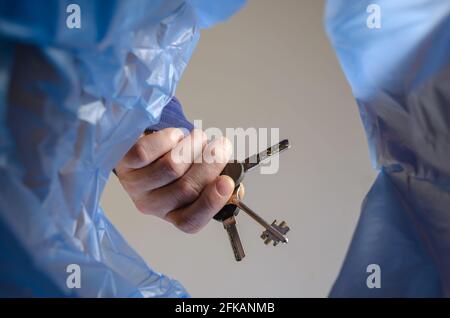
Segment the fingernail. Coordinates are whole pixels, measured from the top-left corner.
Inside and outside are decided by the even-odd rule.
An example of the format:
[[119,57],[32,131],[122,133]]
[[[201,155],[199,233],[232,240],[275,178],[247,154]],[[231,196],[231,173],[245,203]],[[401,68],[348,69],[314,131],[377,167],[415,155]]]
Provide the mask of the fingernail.
[[233,182],[231,178],[227,176],[221,176],[223,177],[219,177],[216,183],[216,188],[218,193],[222,196],[229,196],[231,193],[233,189]]
[[206,162],[211,163],[227,163],[232,155],[232,151],[231,142],[226,138],[220,138],[216,139],[209,144],[205,150],[204,154]]

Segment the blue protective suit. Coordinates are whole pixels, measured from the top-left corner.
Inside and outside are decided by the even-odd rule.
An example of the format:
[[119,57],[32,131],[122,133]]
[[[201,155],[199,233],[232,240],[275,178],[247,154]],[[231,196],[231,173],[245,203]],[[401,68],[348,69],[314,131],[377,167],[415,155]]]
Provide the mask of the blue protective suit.
[[[0,2],[0,296],[111,296],[136,297],[187,296],[185,289],[177,282],[152,270],[127,244],[105,216],[99,205],[99,198],[112,168],[146,127],[157,124],[162,110],[169,102],[199,36],[199,28],[209,26],[228,17],[242,6],[242,1],[174,0],[130,1],[77,1],[82,10],[82,28],[77,30],[65,28],[66,6],[73,1],[51,1],[17,0]],[[450,282],[450,83],[450,2],[446,0],[328,0],[326,10],[326,27],[357,101],[366,130],[374,165],[381,172],[362,205],[361,217],[341,272],[331,292],[330,296],[450,296]],[[81,266],[82,284],[80,289],[68,289],[66,268],[70,263]],[[367,6],[374,3],[381,7],[381,29],[366,28]],[[378,264],[381,269],[381,288],[369,289],[366,284],[368,264]],[[178,113],[176,100],[172,100],[167,111]]]
[[[374,167],[381,172],[363,203],[359,222],[340,274],[330,294],[334,297],[409,297],[450,296],[450,0],[328,0],[325,15],[326,29],[357,101],[366,132]],[[381,288],[368,288],[366,280],[374,271],[366,272],[368,264],[377,264],[380,268]],[[374,28],[373,10],[366,10],[372,4],[378,5],[381,13],[380,28]]]
[[[136,0],[118,1],[84,0],[70,1],[0,0],[0,296],[161,297],[183,297],[189,295],[178,282],[152,270],[126,242],[108,220],[99,205],[100,196],[111,170],[146,127],[158,123],[162,109],[172,98],[177,84],[199,38],[199,29],[227,19],[243,5],[243,0],[210,1],[206,0]],[[81,29],[69,29],[66,24],[67,6],[76,2],[81,10]],[[66,283],[69,264],[78,264],[81,270],[81,288],[70,289]]]

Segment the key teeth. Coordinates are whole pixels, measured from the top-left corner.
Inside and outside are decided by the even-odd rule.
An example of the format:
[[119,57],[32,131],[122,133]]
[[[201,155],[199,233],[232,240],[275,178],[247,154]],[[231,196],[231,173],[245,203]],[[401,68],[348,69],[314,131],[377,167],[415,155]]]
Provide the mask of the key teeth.
[[267,234],[265,230],[261,235],[262,236],[260,236],[262,240],[263,240],[265,245],[267,245],[271,243],[272,241],[272,239],[270,239],[268,233]]
[[[272,235],[268,230],[266,230],[261,234],[260,238],[264,240],[264,244],[268,245],[272,242],[273,242],[273,246],[277,246],[279,244],[279,240]],[[273,227],[277,230],[284,235],[285,235],[290,229],[285,221],[283,221],[279,224],[275,223],[278,221],[274,220],[271,225]]]

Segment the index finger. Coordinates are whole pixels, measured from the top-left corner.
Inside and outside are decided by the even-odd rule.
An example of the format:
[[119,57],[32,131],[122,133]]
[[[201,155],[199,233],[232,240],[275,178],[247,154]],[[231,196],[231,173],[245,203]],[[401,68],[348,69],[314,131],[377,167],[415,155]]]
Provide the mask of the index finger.
[[184,136],[183,130],[176,128],[165,128],[165,129],[140,137],[138,140],[127,153],[121,161],[116,169],[118,171],[139,169],[148,165],[168,152],[175,147]]

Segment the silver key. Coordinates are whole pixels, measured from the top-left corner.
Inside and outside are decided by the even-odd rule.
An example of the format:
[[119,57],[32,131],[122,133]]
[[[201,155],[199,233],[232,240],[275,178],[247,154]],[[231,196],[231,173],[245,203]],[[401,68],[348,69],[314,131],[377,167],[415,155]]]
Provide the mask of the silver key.
[[236,261],[240,261],[245,257],[245,253],[237,230],[235,216],[234,218],[234,215],[229,218],[223,221],[223,225],[228,234],[231,245]]
[[288,232],[289,228],[284,232],[284,228],[279,228],[275,223],[269,224],[262,218],[241,201],[244,194],[244,187],[241,182],[246,172],[256,167],[262,162],[283,151],[290,148],[289,141],[286,139],[279,143],[256,155],[249,157],[243,162],[229,162],[221,173],[229,176],[234,180],[236,187],[231,197],[223,209],[213,217],[218,221],[221,221],[228,234],[229,238],[236,261],[240,261],[246,256],[237,230],[235,216],[238,212],[240,208],[257,222],[264,227],[265,230],[261,237],[267,242],[273,241],[275,246],[280,242],[287,243],[288,239],[284,235]]
[[[273,246],[276,246],[280,242],[277,237],[276,237],[269,231],[267,230],[262,233],[261,237],[266,245],[271,244],[269,243],[273,242]],[[276,224],[276,220],[274,220],[271,225],[274,228],[279,232],[284,235],[286,235],[286,234],[290,229],[285,221],[283,221],[279,224],[280,225]]]
[[291,147],[289,142],[288,139],[285,139],[280,142],[257,154],[251,156],[245,159],[243,163],[242,163],[244,167],[244,173],[251,170],[256,167],[260,165],[263,162],[269,159],[273,156],[282,152],[285,150],[289,149]]

